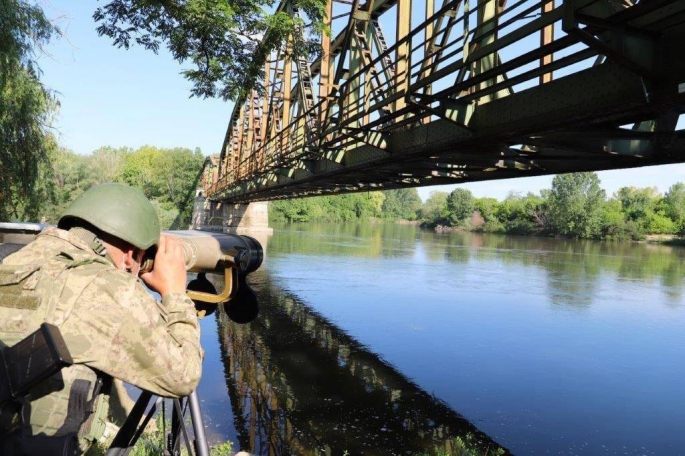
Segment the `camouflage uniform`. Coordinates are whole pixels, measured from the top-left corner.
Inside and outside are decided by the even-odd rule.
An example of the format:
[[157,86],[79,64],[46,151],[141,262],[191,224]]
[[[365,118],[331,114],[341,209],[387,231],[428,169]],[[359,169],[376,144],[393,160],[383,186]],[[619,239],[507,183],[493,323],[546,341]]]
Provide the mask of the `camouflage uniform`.
[[[59,327],[70,351],[75,364],[61,373],[65,379],[79,377],[79,368],[83,374],[84,365],[93,370],[124,381],[159,395],[176,397],[191,394],[200,379],[203,353],[199,343],[199,326],[192,301],[185,294],[175,293],[165,295],[161,303],[157,302],[136,276],[117,269],[111,261],[93,251],[91,247],[74,233],[51,227],[44,230],[35,241],[4,259],[3,265],[12,265],[20,269],[32,265],[41,265],[38,273],[25,280],[24,289],[29,289],[33,282],[37,295],[49,288],[47,298],[41,301],[38,310],[44,313],[42,319]],[[48,395],[31,399],[29,420],[32,434],[56,435],[55,426],[45,426],[45,420],[55,420],[55,414],[65,414],[65,404],[55,404]],[[3,308],[0,302],[0,337],[6,345],[11,345],[12,333],[26,335],[38,327],[33,321],[28,327],[22,320],[35,319],[35,314],[24,317],[23,310]]]

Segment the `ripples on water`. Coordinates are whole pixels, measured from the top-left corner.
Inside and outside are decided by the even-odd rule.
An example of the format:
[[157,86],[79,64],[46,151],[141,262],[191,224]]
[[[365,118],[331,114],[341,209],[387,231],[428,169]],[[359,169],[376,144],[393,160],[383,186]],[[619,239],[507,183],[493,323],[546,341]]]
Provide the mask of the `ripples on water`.
[[[661,246],[463,234],[437,235],[403,225],[301,225],[281,227],[268,240],[266,265],[250,279],[262,305],[258,319],[248,325],[236,325],[225,318],[204,320],[205,372],[199,391],[215,438],[232,438],[239,447],[260,454],[361,454],[413,454],[456,445],[458,436],[465,445],[481,449],[506,448],[517,454],[678,454],[685,445],[685,394],[681,384],[684,376],[685,308],[683,304],[684,250]],[[228,413],[229,395],[233,413]]]

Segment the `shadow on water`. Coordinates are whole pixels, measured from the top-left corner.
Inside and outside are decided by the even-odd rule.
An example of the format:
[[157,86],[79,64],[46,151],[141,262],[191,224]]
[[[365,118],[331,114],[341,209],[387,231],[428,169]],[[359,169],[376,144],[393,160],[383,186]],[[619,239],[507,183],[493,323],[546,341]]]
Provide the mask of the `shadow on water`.
[[265,271],[259,271],[250,276],[250,282],[259,298],[260,312],[256,320],[243,325],[232,322],[223,311],[218,314],[219,338],[224,366],[240,447],[255,454],[283,455],[288,454],[430,454],[437,450],[445,454],[463,454],[459,451],[470,450],[472,454],[509,454],[490,438],[445,404],[420,388],[392,367],[299,300],[276,286]]

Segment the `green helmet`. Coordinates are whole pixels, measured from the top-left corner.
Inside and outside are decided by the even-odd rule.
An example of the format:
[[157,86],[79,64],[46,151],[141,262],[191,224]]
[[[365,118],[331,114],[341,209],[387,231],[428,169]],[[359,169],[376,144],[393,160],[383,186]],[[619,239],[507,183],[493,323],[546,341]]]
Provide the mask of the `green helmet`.
[[91,188],[74,200],[61,217],[58,223],[59,228],[67,229],[75,226],[74,219],[81,219],[91,224],[103,232],[125,241],[140,249],[145,250],[158,242],[160,235],[160,226],[158,217],[154,207],[141,191],[127,185],[118,183],[105,183]]

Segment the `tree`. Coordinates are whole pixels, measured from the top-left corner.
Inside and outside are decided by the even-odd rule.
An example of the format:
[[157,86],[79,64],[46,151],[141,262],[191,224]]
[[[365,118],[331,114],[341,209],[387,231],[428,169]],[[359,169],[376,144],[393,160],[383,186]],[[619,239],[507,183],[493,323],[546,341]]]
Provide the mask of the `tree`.
[[41,8],[19,0],[0,0],[0,176],[0,220],[14,219],[35,220],[45,199],[50,197],[51,191],[46,185],[50,173],[49,158],[56,150],[56,142],[48,129],[57,105],[53,96],[39,81],[40,71],[35,61],[35,49],[48,42],[57,29],[46,19]]
[[640,227],[633,221],[627,221],[622,210],[621,202],[617,198],[613,198],[605,203],[602,215],[602,238],[610,240],[639,240],[644,239],[644,233]]
[[449,213],[447,207],[447,199],[448,195],[446,192],[434,191],[430,193],[429,197],[423,205],[420,211],[420,217],[422,224],[430,227],[434,227],[438,225],[447,225]]
[[138,188],[150,199],[159,195],[158,184],[155,179],[156,167],[162,153],[160,149],[146,145],[141,147],[133,153],[127,154],[125,158],[125,162],[121,173],[121,177],[125,183]]
[[364,220],[371,217],[376,218],[380,218],[382,214],[382,209],[385,197],[384,193],[379,191],[374,191],[372,192],[358,194],[359,197],[357,205],[357,215],[359,219]]
[[664,206],[666,215],[673,221],[681,232],[685,229],[685,184],[678,182],[670,187],[664,197]]
[[65,148],[59,148],[53,157],[52,162],[52,176],[54,188],[54,197],[51,204],[45,206],[42,214],[48,223],[57,223],[58,218],[72,201],[91,186],[93,182],[89,169],[88,162],[90,157],[77,154]]
[[600,234],[602,217],[603,204],[606,195],[604,190],[600,187],[600,181],[596,173],[574,173],[554,176],[548,202],[552,226],[556,233],[573,237],[589,238],[596,237]]
[[[293,16],[284,11],[267,12],[263,5],[272,6],[273,1],[255,0],[188,0],[181,2],[165,0],[151,2],[144,0],[113,0],[96,10],[93,17],[99,24],[97,30],[99,35],[111,38],[115,46],[128,48],[135,43],[155,52],[165,43],[173,57],[181,63],[190,62],[194,68],[183,71],[184,76],[193,83],[192,95],[204,97],[221,97],[225,100],[235,99],[261,81],[264,62],[274,50],[283,49],[287,39],[291,37],[288,49],[294,56],[302,56],[318,52],[318,37],[324,30],[323,21],[327,0],[295,0],[290,3],[311,21],[311,25],[305,24],[304,18]],[[308,30],[312,37],[303,36],[302,30]]]
[[[515,192],[510,192],[505,200],[497,206],[495,215],[504,227],[506,232],[516,234],[525,234],[538,233],[548,229],[549,221],[549,210],[546,198],[529,193],[525,197]],[[492,226],[496,229],[499,225],[495,224]]]
[[656,188],[652,187],[648,188],[622,187],[616,193],[616,197],[621,203],[623,212],[627,220],[630,220],[635,222],[639,221],[644,224],[649,217],[654,211],[659,198]]
[[188,225],[192,216],[193,203],[203,164],[205,158],[199,149],[192,150],[185,148],[162,149],[145,145],[135,151],[125,149],[115,150],[104,148],[110,154],[113,167],[117,169],[113,180],[120,180],[138,188],[150,199],[159,201],[159,207],[168,210],[167,214],[176,213],[176,220],[170,225],[174,228],[182,228]]
[[382,216],[389,219],[414,220],[417,218],[417,214],[421,207],[422,202],[416,188],[403,188],[384,191],[385,198],[383,202],[382,211]]
[[130,153],[130,149],[122,148],[116,149],[109,146],[105,146],[99,148],[92,153],[88,161],[88,165],[93,185],[109,182],[121,182],[126,159],[126,155]]
[[182,220],[181,224],[185,226],[192,216],[193,204],[196,190],[198,186],[204,157],[199,149],[192,150],[185,148],[165,149],[159,156],[154,167],[155,172],[153,173],[158,191],[157,197],[162,201],[168,201],[178,210]]
[[446,202],[449,222],[453,226],[460,227],[464,226],[472,215],[475,208],[473,195],[469,190],[461,188],[457,188],[450,193]]
[[505,231],[504,225],[501,222],[497,216],[497,214],[500,203],[497,199],[489,197],[475,199],[474,204],[475,211],[479,213],[483,220],[482,226],[476,228],[480,231],[501,233]]

